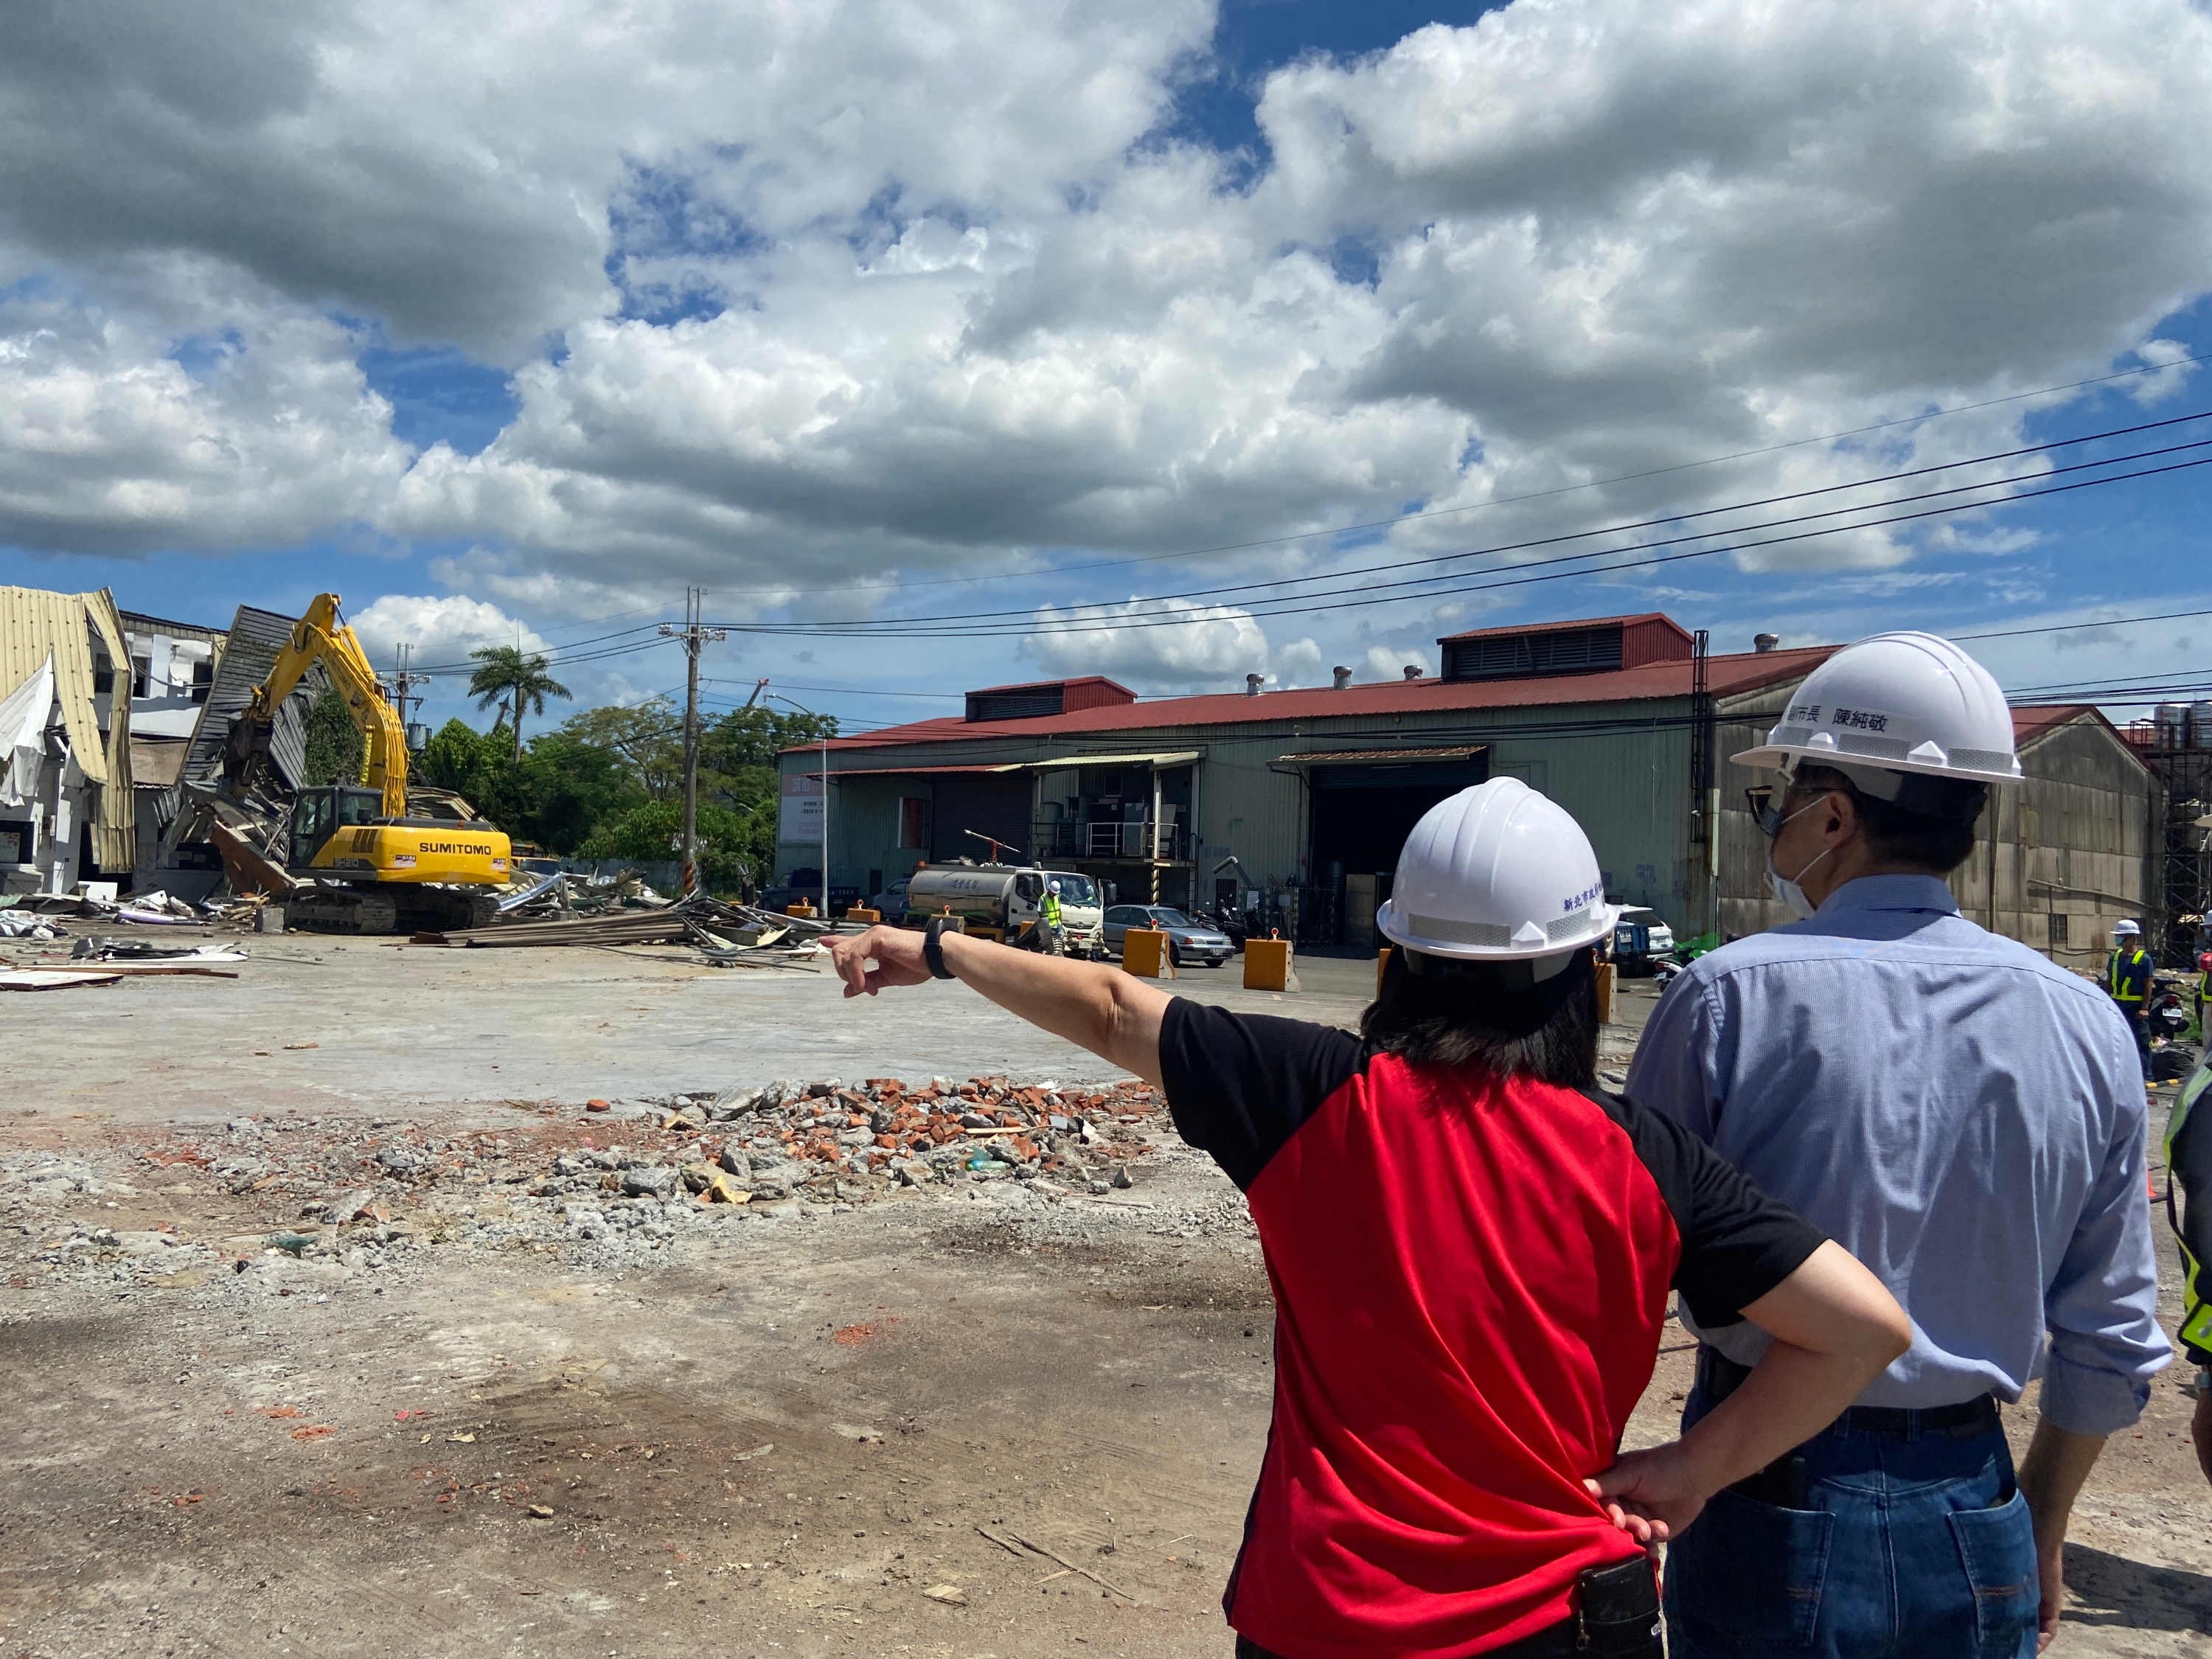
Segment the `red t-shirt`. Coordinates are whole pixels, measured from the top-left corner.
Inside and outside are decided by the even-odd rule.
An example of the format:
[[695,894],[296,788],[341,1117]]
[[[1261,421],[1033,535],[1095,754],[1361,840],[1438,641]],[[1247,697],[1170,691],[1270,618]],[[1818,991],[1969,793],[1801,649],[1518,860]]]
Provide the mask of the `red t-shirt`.
[[1794,1271],[1823,1239],[1676,1125],[1613,1097],[1460,1070],[1414,1067],[1336,1028],[1228,1012],[1176,998],[1165,1013],[1160,1045],[1168,1103],[1184,1139],[1211,1153],[1248,1196],[1274,1291],[1276,1388],[1270,1439],[1224,1607],[1237,1631],[1287,1659],[1456,1659],[1516,1641],[1570,1617],[1577,1574],[1638,1553],[1581,1484],[1613,1462],[1623,1429],[1653,1370],[1671,1289],[1679,1289],[1701,1324],[1726,1323]]

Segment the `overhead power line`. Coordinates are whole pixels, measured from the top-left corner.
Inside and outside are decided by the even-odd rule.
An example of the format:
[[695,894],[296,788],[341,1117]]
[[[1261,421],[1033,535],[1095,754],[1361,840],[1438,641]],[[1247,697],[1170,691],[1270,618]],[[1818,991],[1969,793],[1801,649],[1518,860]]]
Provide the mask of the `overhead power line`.
[[[1513,568],[1518,574],[1476,581],[1442,577],[1454,585],[1432,588],[1418,597],[1426,599],[1530,585],[1577,575],[1597,575],[1790,544],[1808,539],[1975,511],[2212,465],[2212,456],[2037,489],[2017,489],[1998,500],[1961,502],[1781,535],[1638,559],[1618,559],[1617,554],[1670,545],[1664,540],[1626,549],[1569,554]],[[729,623],[732,631],[793,637],[922,638],[1071,635],[1191,625],[1220,618],[1172,615],[1067,619],[1052,623],[988,622],[965,625],[960,617],[888,621],[881,623]],[[1296,597],[1300,602],[1258,602],[1242,613],[1254,617],[1298,615],[1406,602],[1403,593],[1376,594],[1370,584],[1338,592]],[[2129,456],[2083,465],[2115,465],[2142,456]],[[1894,503],[1872,503],[1862,510],[1871,512]],[[1572,571],[1554,568],[1569,563],[1584,567]],[[2184,450],[2204,447],[2198,444],[2174,447]],[[1614,562],[1591,567],[1592,559]]]
[[[1226,601],[1226,596],[1317,582],[1344,583],[1362,577],[1533,550],[1695,521],[2005,461],[2212,419],[2212,409],[2182,416],[1958,459],[1683,513],[1671,514],[1473,549],[1399,559],[1346,569],[1218,585],[1144,597],[1134,603],[1157,605],[1199,600]],[[902,622],[983,621],[996,618],[1034,619],[1037,607],[1033,604],[1017,607],[863,622],[861,625],[890,629]],[[2151,450],[2135,455],[2102,458],[2033,475],[2039,477],[2114,465],[2166,451]],[[1954,487],[1953,491],[2007,489],[2015,481],[2002,478]],[[1860,511],[1925,497],[1906,496],[1888,502],[1832,508],[1832,514]],[[1736,534],[1768,525],[1704,532]],[[1698,533],[1684,533],[1670,541],[1698,539]]]

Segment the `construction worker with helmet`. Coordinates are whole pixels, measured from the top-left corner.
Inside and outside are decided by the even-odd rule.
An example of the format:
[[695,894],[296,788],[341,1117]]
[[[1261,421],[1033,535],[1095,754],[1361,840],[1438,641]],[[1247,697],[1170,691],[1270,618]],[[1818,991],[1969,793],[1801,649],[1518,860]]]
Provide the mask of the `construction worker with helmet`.
[[2136,1048],[2143,1079],[2148,1083],[2153,1076],[2148,1015],[2154,976],[2151,958],[2142,947],[2140,925],[2124,918],[2112,928],[2113,946],[2106,968],[2106,989],[2127,1022]]
[[1041,905],[1041,924],[1044,932],[1044,946],[1046,953],[1055,957],[1064,953],[1063,919],[1060,882],[1055,878],[1049,881]]
[[[1243,1659],[1660,1655],[1658,1601],[1647,1546],[1692,1524],[1706,1498],[1828,1422],[1911,1339],[1901,1310],[1861,1267],[1673,1124],[1596,1091],[1595,953],[1615,922],[1589,843],[1568,814],[1516,780],[1500,778],[1431,808],[1410,836],[1377,923],[1394,945],[1360,1033],[1177,999],[1113,968],[1042,959],[931,925],[922,934],[883,927],[829,944],[848,996],[947,977],[1162,1087],[1182,1137],[1208,1152],[1248,1196],[1278,1308],[1273,1424],[1224,1606]],[[1654,1367],[1672,1288],[1717,1329],[1751,1320],[1773,1341],[1752,1381],[1676,1443],[1620,1456],[1620,1436]]]
[[[2062,1598],[2061,1553],[2072,1504],[2106,1436],[2136,1423],[2169,1350],[2155,1321],[2157,1282],[2145,1203],[2146,1100],[2125,1024],[2098,988],[1963,917],[1945,878],[1967,858],[1988,790],[2019,781],[2009,709],[1987,671],[1948,640],[1893,632],[1840,649],[1806,678],[1762,744],[1732,757],[1775,780],[1747,793],[1753,820],[1768,839],[1768,885],[1795,921],[1705,955],[1668,987],[1645,1029],[1626,1086],[1637,1103],[1680,1123],[1865,1261],[1913,1316],[1913,1344],[1831,1426],[1717,1498],[1669,1554],[1666,1594],[1672,1651],[1680,1659],[1784,1649],[1811,1655],[2031,1655],[2055,1632]],[[1748,1383],[1765,1339],[1750,1327],[1712,1328],[1692,1308],[1700,1364],[1683,1421],[1693,1425]],[[2016,1475],[1999,1415],[2039,1374],[2041,1420]]]

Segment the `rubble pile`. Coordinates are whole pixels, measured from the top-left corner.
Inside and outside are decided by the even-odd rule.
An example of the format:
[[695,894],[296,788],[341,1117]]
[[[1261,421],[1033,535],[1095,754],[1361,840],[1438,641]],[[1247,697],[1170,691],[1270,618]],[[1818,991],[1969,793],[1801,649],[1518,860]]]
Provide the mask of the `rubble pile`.
[[[1029,1206],[1122,1197],[1133,1161],[1154,1155],[1159,1099],[1138,1082],[1097,1088],[938,1078],[912,1088],[899,1079],[783,1081],[734,1091],[570,1105],[507,1103],[526,1115],[511,1128],[439,1133],[405,1119],[234,1118],[218,1127],[116,1147],[116,1158],[33,1153],[0,1157],[0,1217],[43,1270],[129,1282],[198,1267],[314,1264],[360,1271],[392,1267],[428,1246],[536,1250],[601,1268],[642,1266],[678,1237],[718,1231],[751,1214],[825,1215],[889,1197],[994,1197]],[[105,1212],[165,1206],[156,1194],[192,1191],[236,1213],[227,1225],[197,1230],[104,1218]],[[94,1208],[102,1214],[63,1220],[54,1208]],[[1188,1227],[1197,1217],[1153,1218]]]
[[[957,1083],[937,1077],[918,1088],[895,1079],[873,1079],[849,1087],[841,1079],[774,1083],[725,1095],[710,1103],[678,1096],[662,1122],[664,1131],[695,1133],[699,1141],[680,1173],[686,1189],[710,1202],[786,1197],[829,1183],[836,1196],[866,1197],[897,1185],[916,1188],[962,1179],[1042,1181],[1098,1194],[1127,1183],[1127,1164],[1155,1150],[1143,1133],[1158,1103],[1150,1086],[1132,1081],[1102,1091],[1062,1090],[1053,1082],[1018,1086],[1000,1077]],[[605,1154],[568,1153],[557,1161],[549,1192],[592,1176]]]

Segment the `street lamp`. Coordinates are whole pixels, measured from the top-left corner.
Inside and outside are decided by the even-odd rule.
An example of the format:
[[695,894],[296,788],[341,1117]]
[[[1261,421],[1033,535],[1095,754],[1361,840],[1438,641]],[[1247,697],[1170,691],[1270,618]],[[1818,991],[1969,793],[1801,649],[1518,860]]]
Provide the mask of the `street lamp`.
[[[821,768],[819,775],[821,830],[821,920],[826,927],[830,921],[830,847],[829,822],[830,794],[828,786],[829,758],[829,733],[826,725],[821,730]],[[811,718],[823,719],[811,710],[783,695],[771,691],[766,694],[767,700],[781,702]]]

